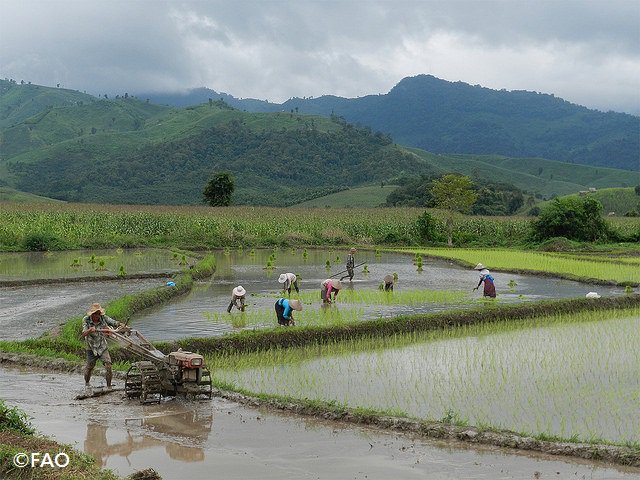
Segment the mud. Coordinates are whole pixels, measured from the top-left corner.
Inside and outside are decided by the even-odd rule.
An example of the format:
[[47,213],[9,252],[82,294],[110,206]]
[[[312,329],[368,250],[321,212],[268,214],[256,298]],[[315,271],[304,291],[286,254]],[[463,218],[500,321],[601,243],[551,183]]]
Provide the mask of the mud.
[[71,318],[84,315],[88,306],[95,302],[106,304],[120,297],[164,285],[166,282],[162,279],[146,279],[128,280],[101,281],[82,283],[10,287],[0,288],[0,340],[21,340],[37,337],[56,328]]
[[32,417],[34,425],[43,433],[97,457],[101,464],[124,476],[151,467],[164,478],[287,479],[314,478],[330,479],[501,479],[558,478],[623,479],[639,478],[640,469],[609,465],[602,462],[555,457],[512,449],[508,450],[479,444],[470,447],[465,442],[423,438],[412,431],[394,432],[333,420],[295,416],[262,407],[250,408],[228,399],[218,398],[203,402],[166,401],[158,405],[142,406],[137,402],[111,396],[79,401],[71,400],[83,384],[82,377],[62,374],[24,372],[17,369],[0,367],[1,395],[10,405],[18,405]]

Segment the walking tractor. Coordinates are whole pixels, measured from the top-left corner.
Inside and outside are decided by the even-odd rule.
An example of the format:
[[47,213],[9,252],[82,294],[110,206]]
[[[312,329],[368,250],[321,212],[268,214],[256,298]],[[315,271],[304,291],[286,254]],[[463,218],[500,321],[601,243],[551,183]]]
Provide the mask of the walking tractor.
[[180,349],[166,355],[157,349],[136,330],[127,328],[123,329],[103,329],[102,332],[112,341],[127,351],[143,359],[132,364],[126,374],[124,391],[128,398],[139,398],[141,403],[161,402],[162,397],[183,395],[189,398],[204,396],[210,399],[212,394],[212,384],[210,371],[205,365],[203,356]]

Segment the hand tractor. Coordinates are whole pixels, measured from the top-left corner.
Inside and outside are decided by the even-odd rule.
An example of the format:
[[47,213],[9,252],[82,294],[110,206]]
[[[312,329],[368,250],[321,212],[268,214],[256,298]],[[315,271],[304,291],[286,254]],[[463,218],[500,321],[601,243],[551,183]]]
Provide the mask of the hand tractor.
[[199,396],[204,396],[211,398],[212,390],[211,374],[205,365],[203,356],[180,349],[167,355],[158,350],[137,331],[125,326],[117,329],[105,329],[101,330],[109,339],[127,351],[143,359],[132,364],[126,374],[124,391],[128,398],[139,398],[141,403],[161,402],[162,397],[184,395],[188,398],[195,398]]

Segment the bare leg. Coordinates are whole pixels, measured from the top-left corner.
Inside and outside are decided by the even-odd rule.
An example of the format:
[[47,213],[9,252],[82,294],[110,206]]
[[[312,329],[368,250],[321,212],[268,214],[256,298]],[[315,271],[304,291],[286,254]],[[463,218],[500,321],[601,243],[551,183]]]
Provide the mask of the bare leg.
[[105,374],[105,378],[107,386],[107,390],[111,388],[112,378],[112,365],[109,363],[104,365],[106,371]]
[[88,364],[86,366],[85,364],[84,375],[85,385],[88,386],[89,386],[92,373],[93,367]]

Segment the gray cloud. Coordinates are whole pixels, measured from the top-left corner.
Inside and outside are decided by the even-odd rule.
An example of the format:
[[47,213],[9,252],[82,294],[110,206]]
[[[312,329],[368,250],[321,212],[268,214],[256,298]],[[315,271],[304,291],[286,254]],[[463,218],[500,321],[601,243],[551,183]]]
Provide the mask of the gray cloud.
[[169,1],[3,0],[0,21],[0,76],[49,85],[59,84],[93,94],[177,90],[203,86],[238,96],[283,101],[290,97],[332,94],[349,97],[386,92],[405,76],[427,73],[451,81],[462,81],[489,87],[546,92],[592,108],[640,114],[640,4],[632,0],[523,0],[353,1],[257,0]]

